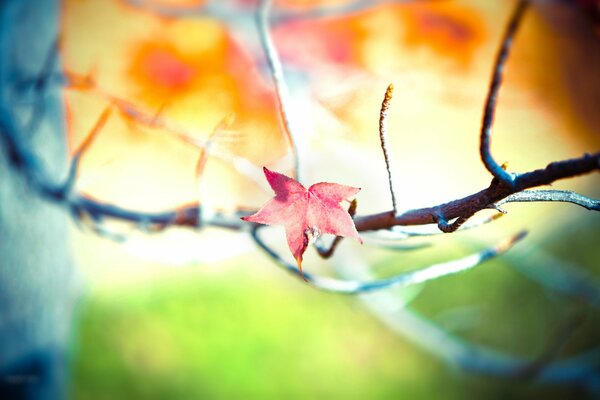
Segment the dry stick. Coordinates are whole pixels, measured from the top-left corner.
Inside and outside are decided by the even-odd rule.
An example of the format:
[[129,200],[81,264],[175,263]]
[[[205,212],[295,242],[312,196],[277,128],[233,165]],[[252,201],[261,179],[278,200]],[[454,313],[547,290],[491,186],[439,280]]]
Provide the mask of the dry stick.
[[283,122],[283,128],[294,159],[294,178],[300,182],[299,154],[292,127],[289,110],[287,108],[290,100],[289,90],[286,83],[281,62],[277,51],[271,37],[269,26],[269,13],[271,5],[271,0],[261,0],[258,10],[256,18],[260,39],[275,86],[275,91],[278,104],[278,110],[280,117]]
[[392,83],[387,88],[380,110],[379,127],[379,133],[381,146],[384,156],[388,177],[388,183],[391,196],[394,215],[398,212],[393,178],[392,173],[391,163],[387,146],[387,125],[386,121],[387,117],[387,113],[391,100],[394,88]]
[[503,72],[504,68],[514,36],[520,24],[523,15],[529,3],[527,0],[520,0],[511,18],[508,26],[503,38],[501,47],[494,64],[494,68],[490,85],[485,104],[480,139],[480,156],[485,166],[492,175],[505,183],[510,184],[514,181],[514,177],[504,169],[496,162],[491,154],[490,148],[491,142],[491,134],[499,90],[502,82]]

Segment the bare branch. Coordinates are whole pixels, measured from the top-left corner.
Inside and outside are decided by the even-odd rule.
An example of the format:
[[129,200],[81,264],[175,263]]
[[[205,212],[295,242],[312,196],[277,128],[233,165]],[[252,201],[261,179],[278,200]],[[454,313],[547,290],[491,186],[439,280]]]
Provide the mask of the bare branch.
[[283,128],[294,159],[294,176],[296,180],[300,182],[300,163],[297,145],[294,134],[295,130],[292,126],[291,114],[288,108],[290,101],[289,89],[288,89],[284,75],[283,68],[277,51],[271,36],[269,26],[269,14],[272,0],[261,0],[258,8],[256,17],[257,25],[262,46],[274,81],[279,113],[280,117],[283,122]]
[[199,206],[197,203],[181,206],[175,209],[161,212],[141,212],[116,206],[112,204],[99,201],[89,197],[78,196],[71,199],[67,205],[70,209],[93,216],[101,216],[118,220],[131,222],[140,225],[153,225],[165,227],[170,226],[183,226],[195,228],[202,224],[235,230],[240,230],[243,226],[239,218],[248,212],[240,212],[233,216],[228,216],[218,212],[212,213],[208,219],[201,222],[199,220]]
[[567,202],[572,203],[593,211],[600,211],[600,200],[590,198],[572,191],[554,190],[528,190],[513,194],[494,204],[498,206],[506,203],[515,202],[543,202],[547,201],[552,202]]
[[393,288],[405,287],[422,283],[469,270],[494,257],[508,250],[517,242],[525,237],[526,232],[521,232],[514,236],[482,251],[457,260],[432,265],[421,269],[400,274],[390,278],[368,281],[341,280],[314,275],[307,272],[301,273],[295,264],[289,263],[263,241],[258,232],[264,225],[254,224],[251,230],[251,234],[256,244],[282,268],[307,282],[316,288],[321,290],[346,294],[368,293],[369,292]]
[[499,180],[493,179],[489,187],[466,197],[431,207],[409,210],[397,216],[392,211],[364,216],[355,217],[355,224],[358,231],[366,231],[390,228],[397,225],[422,225],[435,223],[439,215],[443,215],[446,220],[472,215],[479,211],[489,208],[495,208],[494,205],[509,196],[532,187],[551,184],[555,181],[589,173],[600,170],[600,152],[593,154],[586,154],[579,158],[550,163],[546,168],[518,175],[512,185],[508,185]]
[[391,162],[387,145],[387,113],[393,93],[393,84],[390,84],[387,88],[381,107],[379,122],[379,133],[381,146],[384,156],[388,177],[388,183],[391,196],[394,214],[398,213],[396,198],[396,194],[392,171]]
[[503,72],[504,68],[514,36],[518,28],[523,15],[529,3],[527,0],[519,0],[518,4],[510,20],[509,24],[502,40],[502,44],[494,64],[493,74],[485,104],[480,140],[480,156],[485,166],[494,177],[509,184],[513,182],[514,177],[504,169],[496,162],[491,154],[490,146],[491,144],[491,134],[498,94],[502,82]]

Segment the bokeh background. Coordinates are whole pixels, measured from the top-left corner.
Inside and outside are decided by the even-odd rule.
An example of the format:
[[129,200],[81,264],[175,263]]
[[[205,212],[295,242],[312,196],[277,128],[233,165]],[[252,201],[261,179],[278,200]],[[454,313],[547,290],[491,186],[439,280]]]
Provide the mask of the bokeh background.
[[[85,289],[73,335],[71,396],[84,399],[145,398],[514,398],[586,396],[590,392],[571,386],[535,384],[535,379],[507,380],[466,373],[385,326],[354,297],[323,293],[280,270],[254,247],[247,235],[207,228],[198,232],[175,228],[151,234],[114,223],[106,228],[125,240],[110,240],[81,227],[73,227],[73,244]],[[290,174],[288,147],[278,119],[273,87],[254,23],[255,1],[141,0],[66,0],[63,4],[61,50],[65,71],[70,80],[65,92],[70,148],[76,150],[107,106],[126,104],[130,114],[117,107],[83,158],[77,188],[98,199],[145,211],[160,210],[199,200],[210,208],[226,212],[259,207],[271,194],[256,172],[264,165]],[[478,157],[478,134],[484,100],[495,53],[515,1],[456,1],[368,2],[349,13],[344,0],[275,0],[271,29],[285,69],[295,115],[304,183],[332,181],[360,187],[358,214],[390,209],[386,174],[377,134],[378,111],[388,83],[396,87],[388,121],[401,209],[429,206],[457,198],[485,188],[491,179]],[[525,228],[532,233],[510,253],[473,271],[393,294],[453,335],[517,355],[535,357],[554,347],[556,360],[598,347],[600,288],[599,216],[568,204],[512,204],[507,216],[477,230],[414,242],[433,246],[403,253],[345,242],[338,250],[356,253],[380,278],[465,255]],[[548,2],[534,5],[525,18],[508,63],[494,129],[493,154],[513,170],[524,171],[599,149],[600,142],[600,37],[594,22],[596,5],[589,2]],[[210,157],[200,177],[195,173],[200,151],[189,141],[207,139],[218,127],[222,130],[213,142],[219,152],[248,160],[255,168],[242,172],[225,157]],[[568,272],[591,286],[592,298],[552,291],[535,281],[544,276],[559,277],[557,270]],[[600,197],[598,174],[555,184]],[[331,266],[308,254],[305,269],[331,275]],[[132,114],[148,116],[155,127],[145,126]],[[286,252],[283,236],[277,229],[274,238]],[[556,336],[567,328],[567,338],[557,343]]]

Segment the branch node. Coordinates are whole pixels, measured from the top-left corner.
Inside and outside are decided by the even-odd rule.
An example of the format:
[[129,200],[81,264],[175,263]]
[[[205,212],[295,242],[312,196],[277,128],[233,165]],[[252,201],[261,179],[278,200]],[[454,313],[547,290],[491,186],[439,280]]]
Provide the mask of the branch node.
[[438,227],[442,232],[446,233],[450,233],[454,232],[460,228],[473,214],[466,216],[459,216],[453,223],[449,223],[443,215],[439,211],[437,214],[433,214],[432,216]]

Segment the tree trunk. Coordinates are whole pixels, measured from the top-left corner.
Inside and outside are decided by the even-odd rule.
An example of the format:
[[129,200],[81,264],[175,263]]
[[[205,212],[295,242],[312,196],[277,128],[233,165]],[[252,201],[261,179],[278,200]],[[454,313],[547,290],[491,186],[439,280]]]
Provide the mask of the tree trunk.
[[[24,171],[11,164],[5,148],[0,148],[0,399],[22,398],[49,399],[65,398],[66,352],[69,338],[76,290],[74,267],[69,245],[69,218],[67,212],[38,194],[27,182]],[[35,79],[42,69],[48,54],[56,40],[58,31],[59,2],[55,0],[0,0],[0,107],[13,116],[20,131],[15,133],[42,159],[45,168],[56,181],[65,176],[67,157],[65,142],[64,113],[60,91],[55,85],[36,93],[30,85],[22,85],[25,80]],[[42,101],[44,113],[38,128],[31,132],[24,131],[36,98]]]

